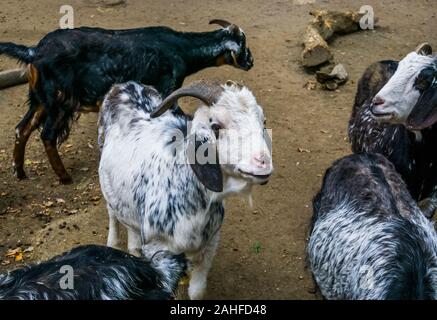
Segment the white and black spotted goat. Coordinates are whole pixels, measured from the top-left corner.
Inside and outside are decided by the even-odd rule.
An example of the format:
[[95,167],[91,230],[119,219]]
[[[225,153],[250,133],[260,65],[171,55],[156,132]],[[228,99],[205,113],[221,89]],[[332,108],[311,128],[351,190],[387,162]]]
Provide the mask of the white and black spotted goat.
[[187,267],[187,261],[183,255],[174,255],[168,252],[159,252],[150,260],[136,257],[125,252],[104,246],[92,245],[88,245],[75,248],[68,252],[41,263],[16,270],[0,275],[0,300],[117,300],[150,299],[154,300],[173,299],[180,280],[186,275]]
[[307,249],[310,267],[316,282],[323,296],[328,299],[437,299],[437,236],[433,225],[422,213],[408,192],[405,184],[391,163],[381,154],[356,154],[336,161],[326,172],[321,190],[313,201],[313,217],[311,234]]
[[[146,257],[158,250],[169,250],[176,253],[185,253],[193,265],[188,292],[191,299],[200,299],[205,295],[207,277],[219,240],[219,236],[224,214],[224,198],[234,194],[250,194],[253,185],[267,183],[273,169],[270,152],[265,133],[263,111],[250,91],[245,87],[232,82],[221,85],[217,83],[201,81],[175,91],[163,101],[155,89],[132,82],[114,86],[107,95],[103,104],[99,122],[99,138],[101,149],[101,156],[99,172],[101,188],[107,203],[110,219],[108,245],[114,247],[119,246],[118,231],[119,222],[128,228],[128,250],[135,253],[141,248]],[[183,96],[193,96],[204,102],[196,111],[193,118],[167,110]]]
[[437,150],[434,146],[437,142],[437,127],[435,123],[437,119],[437,58],[432,56],[432,48],[427,44],[423,44],[399,62],[393,61],[384,61],[373,64],[366,71],[359,82],[353,110],[349,125],[349,134],[353,152],[362,152],[381,153],[394,163],[395,167],[405,180],[414,200],[421,201],[420,205],[425,215],[431,218],[437,205]]

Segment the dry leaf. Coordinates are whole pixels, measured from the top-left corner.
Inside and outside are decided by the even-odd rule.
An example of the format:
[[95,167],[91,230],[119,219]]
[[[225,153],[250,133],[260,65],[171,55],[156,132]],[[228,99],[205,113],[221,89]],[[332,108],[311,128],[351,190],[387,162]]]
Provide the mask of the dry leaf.
[[298,152],[303,153],[310,153],[311,151],[307,149],[302,148],[298,148]]
[[2,266],[6,266],[10,264],[11,263],[10,260],[3,260],[1,263]]
[[101,13],[105,13],[109,12],[108,13],[113,11],[113,9],[111,8],[107,8],[105,9],[101,7],[97,7],[96,10]]
[[44,206],[48,208],[51,207],[53,207],[54,203],[53,201],[45,201],[47,202],[43,202]]
[[34,247],[32,246],[30,246],[24,250],[23,253],[26,253],[34,251]]
[[11,258],[15,258],[15,261],[22,261],[23,259],[23,252],[21,248],[22,247],[19,247],[15,249],[9,249],[6,254],[5,256]]
[[16,262],[24,260],[23,259],[23,253],[21,252],[19,253],[15,256],[15,260]]
[[315,90],[317,87],[317,82],[314,80],[310,80],[308,81],[307,81],[303,87],[307,89],[308,90]]
[[7,209],[6,209],[8,213],[18,213],[22,211],[20,209],[16,209],[8,207]]

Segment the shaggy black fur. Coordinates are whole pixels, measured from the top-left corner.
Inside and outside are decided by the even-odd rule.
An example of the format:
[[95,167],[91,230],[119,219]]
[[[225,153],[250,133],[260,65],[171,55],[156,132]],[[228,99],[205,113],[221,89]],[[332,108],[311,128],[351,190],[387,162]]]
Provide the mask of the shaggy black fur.
[[[187,263],[183,255],[173,255],[166,252],[159,253],[156,261],[148,261],[142,258],[138,258],[122,251],[103,246],[93,245],[89,245],[76,248],[68,252],[42,263],[25,267],[0,276],[0,299],[45,300],[75,300],[152,299],[169,299],[173,298],[180,279],[185,275],[187,268]],[[73,289],[61,289],[61,280],[66,274],[61,272],[61,266],[71,266],[74,274]]]
[[[335,161],[325,174],[321,190],[313,200],[313,213],[310,239],[308,247],[309,261],[314,277],[326,299],[435,299],[436,292],[437,238],[433,225],[424,217],[407,190],[406,186],[392,164],[384,156],[377,154],[354,154]],[[371,280],[371,286],[363,286],[363,280]]]

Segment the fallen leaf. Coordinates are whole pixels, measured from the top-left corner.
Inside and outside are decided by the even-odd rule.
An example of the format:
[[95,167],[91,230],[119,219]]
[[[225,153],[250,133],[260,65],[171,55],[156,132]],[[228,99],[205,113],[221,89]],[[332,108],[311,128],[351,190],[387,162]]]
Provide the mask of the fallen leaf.
[[20,209],[16,209],[8,207],[7,210],[8,213],[18,213],[22,211]]
[[302,148],[298,148],[298,152],[303,153],[310,153],[311,151],[307,149]]
[[308,81],[307,81],[303,87],[307,89],[308,90],[315,90],[317,87],[317,82],[314,80],[310,80]]
[[48,207],[53,207],[54,203],[53,201],[47,201],[43,203],[45,207],[50,208]]
[[23,253],[21,252],[19,253],[15,256],[15,260],[16,262],[24,260],[23,259]]
[[21,248],[22,247],[19,247],[15,249],[9,249],[7,252],[5,256],[10,258],[14,258],[16,262],[17,261],[22,261],[23,259],[23,252]]
[[32,246],[30,246],[24,250],[23,253],[26,253],[34,251],[34,247]]
[[103,13],[112,12],[113,10],[114,9],[110,8],[105,9],[101,7],[97,7],[96,10],[101,13]]
[[10,264],[11,263],[10,260],[3,260],[1,263],[2,266],[6,266]]

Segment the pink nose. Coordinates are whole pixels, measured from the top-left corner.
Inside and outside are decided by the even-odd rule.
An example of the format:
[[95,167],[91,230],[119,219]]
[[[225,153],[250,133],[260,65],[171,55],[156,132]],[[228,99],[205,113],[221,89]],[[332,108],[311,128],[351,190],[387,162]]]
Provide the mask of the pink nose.
[[253,159],[254,164],[259,168],[265,169],[269,166],[270,158],[269,156],[264,153],[262,153],[254,156]]
[[382,105],[385,103],[385,99],[383,99],[383,98],[379,96],[375,96],[373,100],[373,103],[375,106]]

